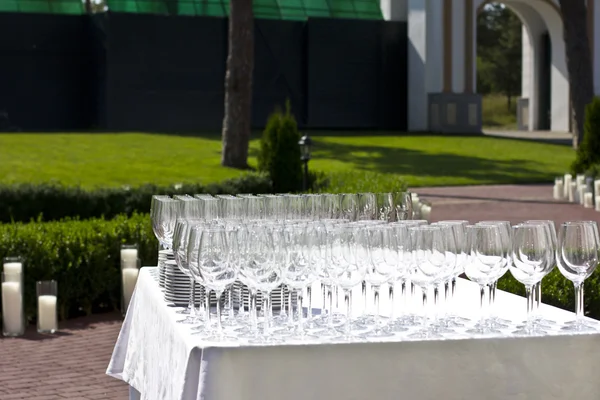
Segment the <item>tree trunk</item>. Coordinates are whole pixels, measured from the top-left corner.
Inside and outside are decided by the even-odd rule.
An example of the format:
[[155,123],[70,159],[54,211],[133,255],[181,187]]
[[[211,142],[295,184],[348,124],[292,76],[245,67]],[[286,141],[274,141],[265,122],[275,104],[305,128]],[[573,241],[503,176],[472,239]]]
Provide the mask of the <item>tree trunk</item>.
[[560,7],[562,15],[567,66],[568,71],[574,124],[573,125],[573,146],[576,148],[583,138],[584,130],[585,108],[594,97],[592,64],[587,25],[587,9],[585,0],[560,0]]
[[247,168],[248,151],[251,129],[251,118],[252,84],[254,64],[254,25],[253,0],[230,0],[229,33],[229,43],[227,63],[227,70],[225,80],[225,112],[222,131],[222,154],[221,165],[236,168]]

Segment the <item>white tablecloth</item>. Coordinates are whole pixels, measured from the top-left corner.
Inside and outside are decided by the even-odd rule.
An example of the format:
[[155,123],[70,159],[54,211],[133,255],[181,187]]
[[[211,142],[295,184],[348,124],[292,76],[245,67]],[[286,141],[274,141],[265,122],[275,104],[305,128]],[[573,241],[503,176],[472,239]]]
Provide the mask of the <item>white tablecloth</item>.
[[[597,400],[600,396],[600,334],[570,335],[556,331],[545,337],[507,337],[504,332],[497,337],[418,341],[399,341],[395,337],[386,342],[371,343],[258,346],[212,343],[203,343],[199,337],[191,334],[191,326],[176,323],[182,316],[164,302],[156,278],[156,268],[141,269],[136,289],[114,350],[107,374],[126,382],[146,400],[275,400],[342,399],[346,400],[429,399],[536,399],[560,399]],[[525,315],[525,302],[523,298],[499,291],[496,299],[498,317],[521,322]],[[469,316],[479,316],[478,286],[465,280],[459,280],[456,305]],[[541,309],[545,318],[557,321],[572,320],[573,314],[543,304]],[[354,301],[355,311],[360,312],[360,287]],[[382,296],[382,309],[389,307],[385,302],[386,296]]]

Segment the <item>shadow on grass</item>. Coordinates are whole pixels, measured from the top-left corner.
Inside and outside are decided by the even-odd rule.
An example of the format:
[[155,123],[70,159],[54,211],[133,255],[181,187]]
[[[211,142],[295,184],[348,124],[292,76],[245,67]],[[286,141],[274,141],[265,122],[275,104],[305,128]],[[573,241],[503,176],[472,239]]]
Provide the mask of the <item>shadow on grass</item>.
[[[536,161],[514,160],[492,160],[482,157],[457,155],[448,153],[439,153],[433,154],[422,151],[369,145],[354,146],[345,144],[316,140],[313,159],[328,159],[348,163],[352,168],[383,173],[419,176],[457,178],[466,178],[478,181],[493,182],[543,182],[548,180],[549,174],[538,170]],[[485,154],[484,148],[481,154]]]

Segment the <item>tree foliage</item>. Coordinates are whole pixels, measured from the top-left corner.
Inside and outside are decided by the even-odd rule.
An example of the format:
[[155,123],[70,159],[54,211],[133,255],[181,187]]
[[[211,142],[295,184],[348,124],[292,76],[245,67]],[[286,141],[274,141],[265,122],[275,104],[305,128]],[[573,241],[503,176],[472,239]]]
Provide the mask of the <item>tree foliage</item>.
[[507,99],[507,104],[510,109],[512,97],[520,95],[521,89],[522,53],[522,21],[507,7],[496,2],[485,6],[477,19],[477,82],[478,92],[485,94],[496,93],[505,95]]

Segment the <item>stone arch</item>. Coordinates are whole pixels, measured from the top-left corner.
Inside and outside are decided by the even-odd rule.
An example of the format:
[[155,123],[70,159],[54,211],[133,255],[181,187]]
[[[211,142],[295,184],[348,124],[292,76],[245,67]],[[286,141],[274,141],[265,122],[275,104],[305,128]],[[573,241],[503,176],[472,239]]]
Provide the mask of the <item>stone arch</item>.
[[[531,59],[523,68],[528,68],[531,78],[528,86],[525,91],[530,97],[529,118],[531,131],[538,128],[539,103],[539,81],[538,76],[541,64],[540,56],[541,47],[540,36],[546,29],[550,37],[552,58],[551,63],[551,130],[565,132],[570,130],[570,105],[569,86],[564,43],[562,19],[559,6],[556,0],[505,0],[501,2],[513,10],[519,17],[524,24],[530,49]],[[475,10],[479,11],[492,0],[476,0],[474,4]],[[476,74],[473,74],[474,86],[476,81]],[[474,32],[474,40],[476,40],[476,32]]]

